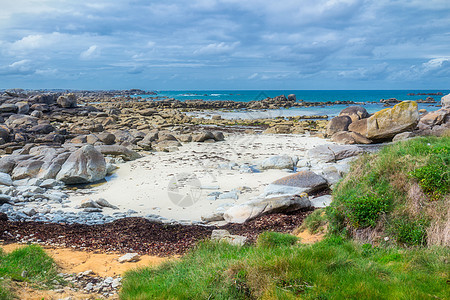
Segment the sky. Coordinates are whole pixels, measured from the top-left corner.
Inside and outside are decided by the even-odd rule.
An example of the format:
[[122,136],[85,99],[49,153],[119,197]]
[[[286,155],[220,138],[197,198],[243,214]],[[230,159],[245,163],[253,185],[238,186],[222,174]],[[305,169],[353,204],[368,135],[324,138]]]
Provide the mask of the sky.
[[286,89],[306,90],[326,89],[450,89],[450,0],[444,0],[228,0],[168,0],[164,1],[100,0],[0,0],[0,89],[8,88],[45,89],[55,88],[70,89],[120,89],[139,88],[147,90]]

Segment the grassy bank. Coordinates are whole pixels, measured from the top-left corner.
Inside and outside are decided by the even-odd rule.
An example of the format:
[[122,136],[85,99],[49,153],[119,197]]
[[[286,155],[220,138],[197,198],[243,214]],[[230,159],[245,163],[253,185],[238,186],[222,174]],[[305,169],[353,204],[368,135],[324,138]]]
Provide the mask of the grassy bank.
[[[447,299],[450,294],[449,242],[450,214],[450,137],[426,137],[393,144],[382,149],[379,153],[363,155],[353,163],[350,173],[340,182],[333,193],[333,204],[325,210],[317,210],[306,219],[303,227],[313,232],[328,231],[328,238],[313,245],[304,245],[296,242],[295,237],[276,233],[265,233],[259,237],[256,245],[239,248],[224,244],[204,242],[179,261],[167,264],[157,269],[147,268],[126,273],[121,294],[121,299],[362,299]],[[355,236],[358,241],[350,240]]]
[[346,234],[350,236],[376,243],[385,240],[397,243],[403,246],[430,245],[441,245],[450,246],[450,137],[421,137],[398,143],[385,147],[378,153],[365,155],[361,157],[353,163],[350,173],[340,183],[333,193],[333,203],[327,210],[331,231],[336,234]]
[[62,280],[57,275],[57,269],[56,265],[51,257],[49,257],[41,247],[35,245],[31,245],[15,250],[8,254],[3,253],[0,248],[0,299],[14,299],[14,292],[11,286],[11,282],[27,282],[36,288],[49,287]]
[[266,234],[259,240],[257,245],[240,248],[224,244],[205,242],[178,262],[169,263],[157,269],[148,268],[130,272],[126,274],[121,295],[122,299],[289,299],[295,298],[314,299],[443,299],[450,294],[448,261],[449,250],[445,248],[403,250],[398,248],[379,248],[368,245],[361,245],[335,236],[313,245],[292,244],[292,237],[276,233],[270,233],[269,239]]

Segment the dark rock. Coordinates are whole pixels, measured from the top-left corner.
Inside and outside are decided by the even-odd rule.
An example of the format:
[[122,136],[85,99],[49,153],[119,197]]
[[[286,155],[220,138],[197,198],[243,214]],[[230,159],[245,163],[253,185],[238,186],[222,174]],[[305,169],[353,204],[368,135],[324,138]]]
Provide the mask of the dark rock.
[[348,116],[339,116],[334,118],[328,123],[326,132],[328,136],[332,136],[334,133],[342,131],[347,131],[349,127],[349,126],[352,122],[352,119]]
[[4,213],[0,212],[0,221],[8,221],[8,216]]
[[369,115],[366,109],[360,106],[349,106],[340,112],[339,116],[349,116],[353,122],[369,117]]
[[58,97],[57,102],[58,105],[63,108],[73,108],[77,106],[77,99],[75,95],[76,94],[70,93],[63,96]]
[[289,94],[287,99],[289,100],[287,101],[291,101],[296,102],[296,95],[294,94]]
[[96,135],[99,139],[102,142],[107,145],[111,145],[115,143],[116,138],[114,134],[109,133],[105,132],[101,133],[99,133]]
[[48,124],[38,124],[29,129],[30,132],[37,134],[46,134],[50,133],[54,131],[54,127],[52,125]]

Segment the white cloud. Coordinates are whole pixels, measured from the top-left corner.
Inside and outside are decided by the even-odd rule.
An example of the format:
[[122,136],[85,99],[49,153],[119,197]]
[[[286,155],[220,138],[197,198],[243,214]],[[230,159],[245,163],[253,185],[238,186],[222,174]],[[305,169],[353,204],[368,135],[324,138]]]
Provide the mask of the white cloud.
[[99,56],[100,52],[100,50],[97,45],[92,45],[86,50],[80,53],[80,59],[86,60],[95,58]]
[[17,61],[10,64],[4,67],[0,67],[0,75],[25,75],[29,74],[34,73],[34,71],[31,65],[31,61],[26,59],[18,61]]
[[436,58],[429,60],[429,61],[422,64],[424,71],[432,71],[440,68],[446,63],[450,62],[450,58],[444,57],[439,57],[441,58]]
[[239,44],[239,42],[229,43],[222,42],[218,43],[212,43],[198,49],[194,51],[194,54],[203,55],[214,55],[226,54],[232,52]]

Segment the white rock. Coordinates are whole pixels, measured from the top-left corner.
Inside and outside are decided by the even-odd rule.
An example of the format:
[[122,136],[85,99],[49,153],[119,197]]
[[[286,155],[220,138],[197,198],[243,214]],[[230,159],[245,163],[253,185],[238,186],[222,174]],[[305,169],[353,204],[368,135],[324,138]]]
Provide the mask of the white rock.
[[139,261],[140,257],[141,256],[137,253],[128,253],[118,258],[119,263],[130,262],[135,262]]
[[226,230],[213,230],[211,236],[211,240],[216,241],[222,242],[226,242],[232,245],[239,246],[243,246],[247,240],[247,238],[243,236],[236,235],[232,235]]
[[315,207],[316,208],[321,208],[326,207],[330,205],[332,201],[332,196],[330,195],[324,195],[310,200],[311,202],[311,206]]
[[288,169],[292,170],[295,164],[294,165],[294,161],[291,156],[285,155],[276,155],[278,156],[273,156],[268,158],[264,160],[260,163],[260,168],[264,170],[267,169]]

